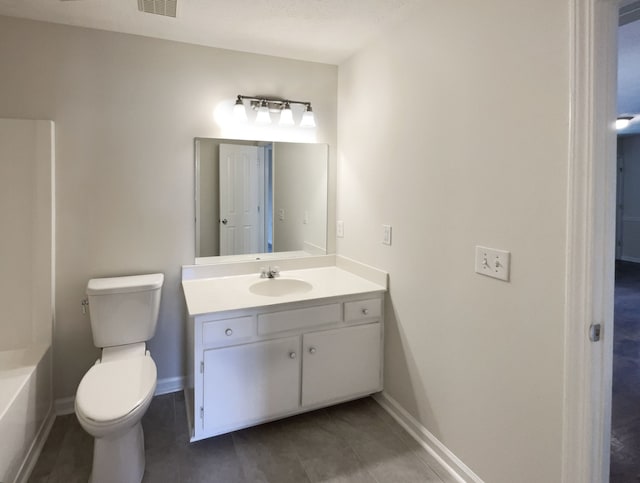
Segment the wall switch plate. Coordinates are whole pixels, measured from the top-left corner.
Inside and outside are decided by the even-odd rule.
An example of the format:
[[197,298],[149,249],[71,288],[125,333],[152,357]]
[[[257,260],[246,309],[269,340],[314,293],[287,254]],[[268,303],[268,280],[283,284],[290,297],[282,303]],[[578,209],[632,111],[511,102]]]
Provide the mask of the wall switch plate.
[[309,212],[305,210],[304,213],[303,220],[303,224],[308,224],[309,222]]
[[284,221],[285,219],[285,210],[283,209],[279,209],[278,212],[278,217],[280,221]]
[[510,252],[481,246],[475,246],[475,272],[484,275],[506,281],[509,281],[510,271]]
[[383,231],[383,236],[382,243],[386,245],[391,245],[392,233],[392,229],[391,225],[382,225]]
[[341,220],[340,220],[336,222],[336,235],[337,237],[342,238],[344,237],[344,222]]

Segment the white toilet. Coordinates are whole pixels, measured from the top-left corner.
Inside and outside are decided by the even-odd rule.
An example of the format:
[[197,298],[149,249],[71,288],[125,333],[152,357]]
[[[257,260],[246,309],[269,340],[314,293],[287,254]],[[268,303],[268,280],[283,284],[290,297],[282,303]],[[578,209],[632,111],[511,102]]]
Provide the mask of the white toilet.
[[84,376],[79,385],[75,400],[75,412],[82,427],[95,438],[91,483],[138,483],[142,480],[145,466],[143,434],[141,420],[149,405],[155,391],[157,375],[156,366],[146,347],[146,341],[153,337],[157,322],[164,274],[146,275],[93,279],[88,282],[86,293],[88,297],[93,338],[95,346],[102,348],[101,356]]

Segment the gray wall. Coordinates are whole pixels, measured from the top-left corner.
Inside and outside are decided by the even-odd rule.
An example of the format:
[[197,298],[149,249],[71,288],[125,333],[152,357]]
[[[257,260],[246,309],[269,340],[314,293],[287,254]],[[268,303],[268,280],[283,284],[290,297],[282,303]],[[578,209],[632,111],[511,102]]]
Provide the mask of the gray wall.
[[[312,101],[318,126],[310,140],[329,143],[335,150],[337,67],[208,48],[148,38],[4,17],[0,17],[0,58],[3,64],[0,79],[0,118],[53,119],[56,124],[57,239],[56,262],[55,391],[57,398],[73,396],[81,378],[98,354],[92,342],[88,315],[82,314],[80,305],[88,278],[161,271],[166,276],[158,330],[150,346],[161,379],[184,375],[184,304],[180,284],[180,266],[194,262],[194,137],[244,137],[242,127],[235,127],[232,136],[220,117],[231,108],[235,95],[264,93]],[[277,127],[249,132],[246,137],[252,139],[278,137]]]
[[[338,239],[338,253],[387,270],[390,278],[385,337],[385,391],[483,479],[492,483],[536,483],[561,481],[566,242],[566,202],[570,100],[569,1],[549,0],[527,2],[488,0],[481,2],[425,2],[424,10],[339,66],[339,128],[338,219],[345,220],[344,238]],[[511,281],[507,283],[474,274],[474,245],[506,249],[512,252]],[[393,246],[381,245],[383,223],[393,225]]]

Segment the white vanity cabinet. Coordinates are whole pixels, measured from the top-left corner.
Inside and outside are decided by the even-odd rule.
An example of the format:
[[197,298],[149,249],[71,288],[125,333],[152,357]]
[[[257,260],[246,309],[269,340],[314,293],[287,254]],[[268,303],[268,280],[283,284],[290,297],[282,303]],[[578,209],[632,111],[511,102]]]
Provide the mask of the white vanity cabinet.
[[383,294],[379,292],[321,300],[317,300],[198,315],[189,318],[189,355],[193,369],[193,376],[185,392],[193,441],[374,393],[382,389]]

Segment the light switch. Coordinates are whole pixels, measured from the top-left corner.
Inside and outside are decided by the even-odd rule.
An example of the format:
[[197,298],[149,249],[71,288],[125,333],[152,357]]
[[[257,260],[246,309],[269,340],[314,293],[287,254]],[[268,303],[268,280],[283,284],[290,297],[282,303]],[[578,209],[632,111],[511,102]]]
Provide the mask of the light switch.
[[336,223],[336,236],[340,238],[343,238],[344,236],[344,223],[342,220],[338,220]]
[[484,275],[506,281],[509,281],[510,271],[510,252],[481,246],[475,246],[475,272]]
[[278,212],[278,217],[280,221],[284,221],[285,219],[285,210],[283,209],[279,209]]
[[309,212],[305,210],[304,213],[303,220],[303,224],[308,224],[309,222]]
[[386,245],[391,245],[392,235],[392,229],[391,225],[382,225],[383,230],[383,234],[382,243]]

